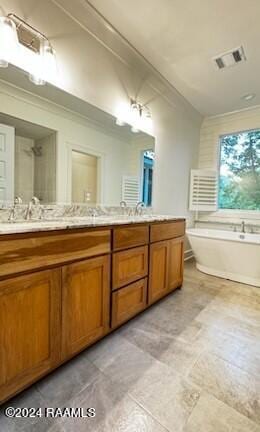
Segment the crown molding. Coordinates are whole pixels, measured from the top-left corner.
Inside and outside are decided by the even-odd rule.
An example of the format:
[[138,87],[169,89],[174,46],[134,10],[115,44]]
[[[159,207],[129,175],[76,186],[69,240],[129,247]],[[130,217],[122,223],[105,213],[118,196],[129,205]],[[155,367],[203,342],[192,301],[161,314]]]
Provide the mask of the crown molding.
[[244,108],[237,110],[227,112],[210,116],[206,116],[204,119],[205,121],[213,119],[221,118],[226,116],[230,116],[241,113],[255,110],[260,109],[260,105],[255,105],[253,106]]

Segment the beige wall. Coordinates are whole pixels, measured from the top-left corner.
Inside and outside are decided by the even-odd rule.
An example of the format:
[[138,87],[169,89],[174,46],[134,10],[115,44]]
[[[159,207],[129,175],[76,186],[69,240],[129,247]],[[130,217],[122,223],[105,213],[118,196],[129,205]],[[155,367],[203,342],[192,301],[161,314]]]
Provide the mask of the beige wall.
[[[219,168],[219,138],[221,135],[236,132],[258,128],[260,128],[260,107],[256,107],[238,112],[230,113],[224,115],[211,117],[204,119],[201,129],[200,137],[199,160],[198,164],[200,169],[208,168],[218,170]],[[239,223],[242,219],[251,224],[260,224],[260,212],[253,212],[230,210],[223,210],[211,213],[200,213],[199,219],[203,221],[230,223]]]

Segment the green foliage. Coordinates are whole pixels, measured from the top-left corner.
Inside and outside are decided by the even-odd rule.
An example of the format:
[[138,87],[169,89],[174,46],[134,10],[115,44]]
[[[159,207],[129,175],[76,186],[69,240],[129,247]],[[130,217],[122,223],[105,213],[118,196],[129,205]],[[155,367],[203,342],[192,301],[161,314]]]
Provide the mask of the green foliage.
[[221,169],[219,185],[219,208],[225,209],[260,210],[260,130],[255,130],[232,135],[228,135],[221,138]]

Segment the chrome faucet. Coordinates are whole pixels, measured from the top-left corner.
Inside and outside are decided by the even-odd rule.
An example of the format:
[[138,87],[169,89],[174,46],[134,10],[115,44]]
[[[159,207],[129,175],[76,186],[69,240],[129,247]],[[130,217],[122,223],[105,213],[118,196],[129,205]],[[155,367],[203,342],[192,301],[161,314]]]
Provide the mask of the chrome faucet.
[[40,201],[37,197],[34,196],[28,204],[26,212],[25,217],[26,220],[30,220],[32,218],[33,210],[33,206],[35,206],[39,205]]
[[10,210],[9,217],[8,216],[8,221],[10,221],[10,222],[15,220],[15,212],[17,205],[22,204],[22,200],[21,197],[17,196],[18,197],[15,197],[13,205]]
[[125,211],[127,207],[127,205],[126,201],[122,200],[120,203],[120,206],[123,211],[123,214],[125,214]]
[[244,233],[245,233],[245,221],[242,221],[241,224],[241,232]]
[[92,208],[91,211],[91,217],[95,218],[94,219],[98,216],[98,212],[96,208]]
[[140,201],[140,203],[139,201],[136,205],[135,211],[135,215],[142,215],[142,210],[144,206],[144,203]]

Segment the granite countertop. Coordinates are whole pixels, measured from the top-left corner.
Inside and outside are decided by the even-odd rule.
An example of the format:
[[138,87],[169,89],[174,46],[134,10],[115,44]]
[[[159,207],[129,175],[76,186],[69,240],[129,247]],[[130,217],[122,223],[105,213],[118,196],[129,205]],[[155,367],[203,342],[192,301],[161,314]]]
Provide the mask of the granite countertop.
[[91,217],[87,216],[81,216],[61,217],[53,219],[7,222],[0,222],[0,235],[24,233],[44,231],[63,230],[76,228],[101,227],[119,225],[128,224],[157,222],[183,220],[186,218],[182,217],[178,217],[166,215],[157,215],[147,214],[140,216],[128,216],[124,215],[102,216],[95,216]]

